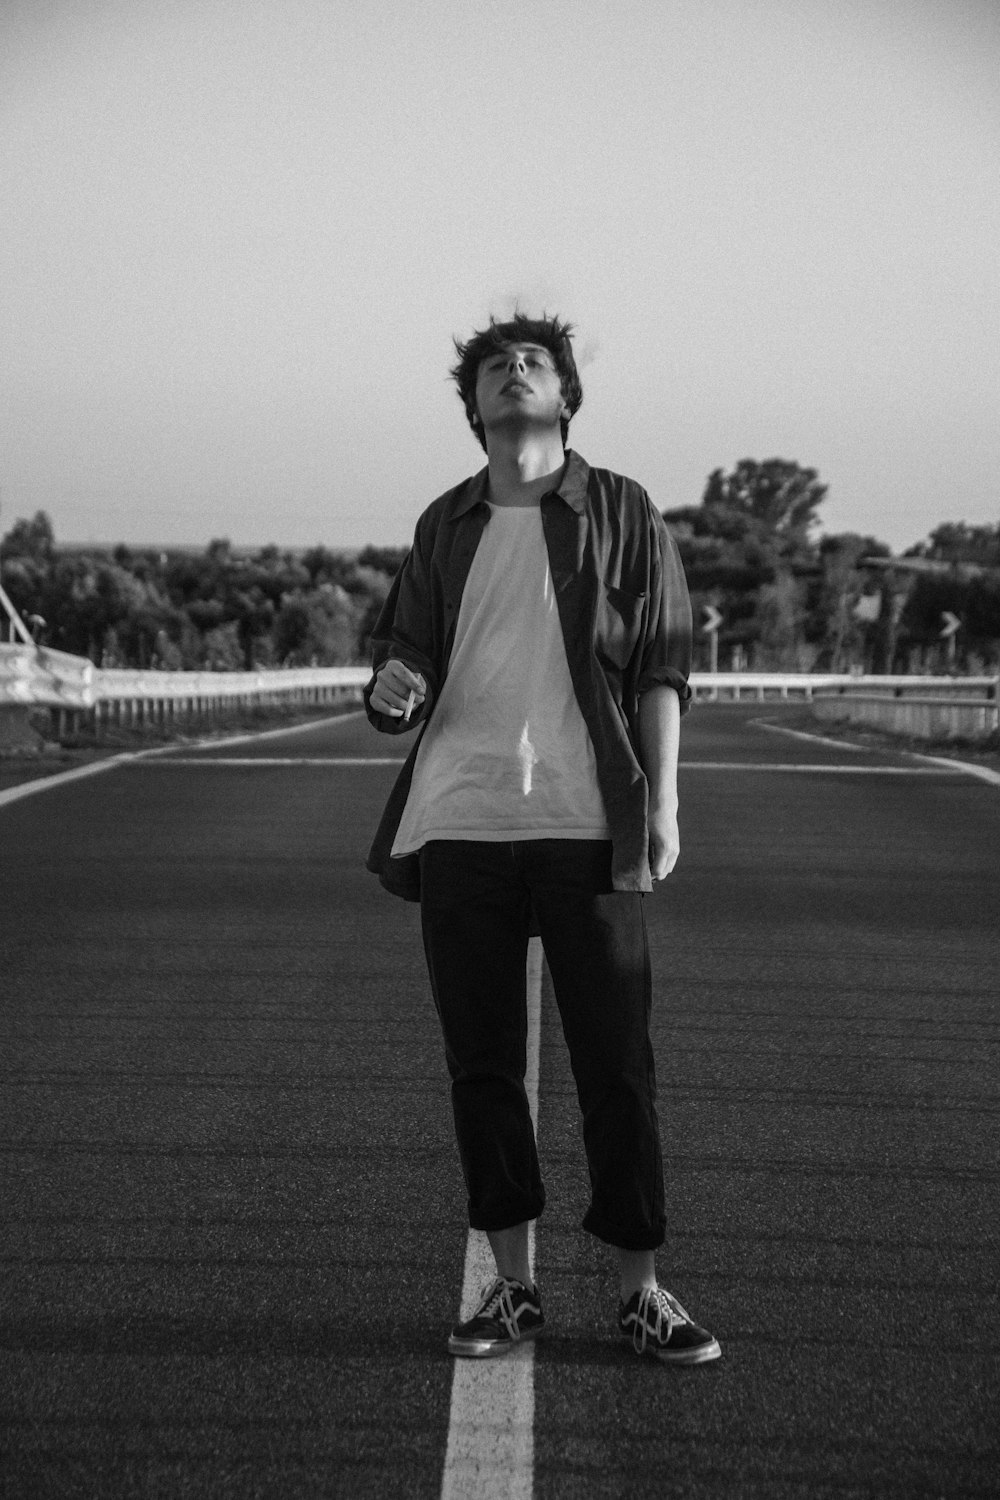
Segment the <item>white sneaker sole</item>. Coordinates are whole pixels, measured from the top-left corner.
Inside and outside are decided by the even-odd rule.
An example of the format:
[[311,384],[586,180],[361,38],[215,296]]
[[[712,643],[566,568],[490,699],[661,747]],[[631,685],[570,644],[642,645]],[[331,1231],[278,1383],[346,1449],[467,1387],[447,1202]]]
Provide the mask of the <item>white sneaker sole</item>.
[[657,1350],[647,1345],[646,1355],[653,1357],[665,1364],[691,1366],[712,1361],[721,1357],[721,1347],[714,1338],[710,1343],[697,1347],[679,1351]]
[[544,1324],[526,1331],[516,1340],[463,1339],[453,1334],[448,1339],[448,1352],[456,1357],[473,1358],[489,1358],[503,1356],[511,1352],[527,1341],[540,1335],[544,1330]]

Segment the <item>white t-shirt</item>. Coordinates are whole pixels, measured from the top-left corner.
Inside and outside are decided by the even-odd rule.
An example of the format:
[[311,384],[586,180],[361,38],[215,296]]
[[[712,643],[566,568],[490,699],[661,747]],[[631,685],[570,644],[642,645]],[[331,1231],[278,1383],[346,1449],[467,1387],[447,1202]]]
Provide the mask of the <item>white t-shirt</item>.
[[491,507],[491,517],[480,540],[464,589],[448,674],[418,749],[409,794],[391,854],[411,854],[430,839],[523,840],[535,838],[604,839],[611,837],[598,784],[594,750],[572,688],[539,507]]

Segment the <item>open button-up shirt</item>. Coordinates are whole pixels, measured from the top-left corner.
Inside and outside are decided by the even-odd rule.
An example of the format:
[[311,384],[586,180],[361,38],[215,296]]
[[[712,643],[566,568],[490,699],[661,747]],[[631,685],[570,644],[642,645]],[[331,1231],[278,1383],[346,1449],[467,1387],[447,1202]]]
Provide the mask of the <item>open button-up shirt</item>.
[[[638,704],[644,691],[665,684],[677,690],[683,712],[689,705],[692,632],[688,590],[676,545],[645,491],[630,478],[592,467],[570,450],[560,481],[540,502],[544,536],[573,689],[594,748],[599,783],[613,845],[612,877],[615,890],[650,891],[647,829],[648,787],[638,756]],[[365,707],[375,728],[390,735],[405,732],[429,718],[447,672],[462,595],[476,549],[489,518],[487,467],[434,501],[418,520],[412,547],[391,588],[373,633],[373,675],[364,692]],[[419,900],[418,855],[392,857],[391,850],[410,786],[417,748],[415,744],[390,795],[366,864],[390,891],[407,899]],[[402,661],[427,682],[427,697],[408,722],[371,710],[370,699],[378,670],[391,657]]]

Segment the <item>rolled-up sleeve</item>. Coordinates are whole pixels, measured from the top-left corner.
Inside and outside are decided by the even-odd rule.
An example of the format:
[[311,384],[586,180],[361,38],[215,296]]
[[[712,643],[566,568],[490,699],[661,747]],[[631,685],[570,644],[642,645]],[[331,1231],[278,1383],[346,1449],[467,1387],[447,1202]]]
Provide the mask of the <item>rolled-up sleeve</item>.
[[689,682],[692,659],[692,613],[687,583],[677,546],[661,516],[650,505],[652,533],[650,540],[650,580],[649,603],[637,690],[640,696],[655,686],[670,685],[677,691],[682,713],[689,708],[692,694]]
[[[428,713],[439,687],[434,651],[430,574],[426,539],[419,524],[413,545],[395,578],[372,633],[372,652],[373,674],[363,691],[364,704],[370,722],[380,732],[392,734],[404,733],[416,727]],[[405,723],[402,718],[380,713],[371,708],[370,700],[379,669],[391,658],[402,661],[410,670],[422,675],[427,685],[427,697]]]

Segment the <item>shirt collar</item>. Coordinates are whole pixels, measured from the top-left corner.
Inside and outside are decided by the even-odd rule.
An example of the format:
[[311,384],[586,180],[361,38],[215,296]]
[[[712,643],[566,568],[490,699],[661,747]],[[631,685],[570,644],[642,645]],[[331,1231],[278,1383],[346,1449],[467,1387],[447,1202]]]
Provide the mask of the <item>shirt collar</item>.
[[[559,484],[552,492],[564,501],[578,514],[582,514],[585,508],[589,471],[589,467],[585,460],[573,450],[567,450],[565,468]],[[466,482],[464,491],[452,512],[451,519],[456,520],[485,500],[488,492],[488,465]]]

